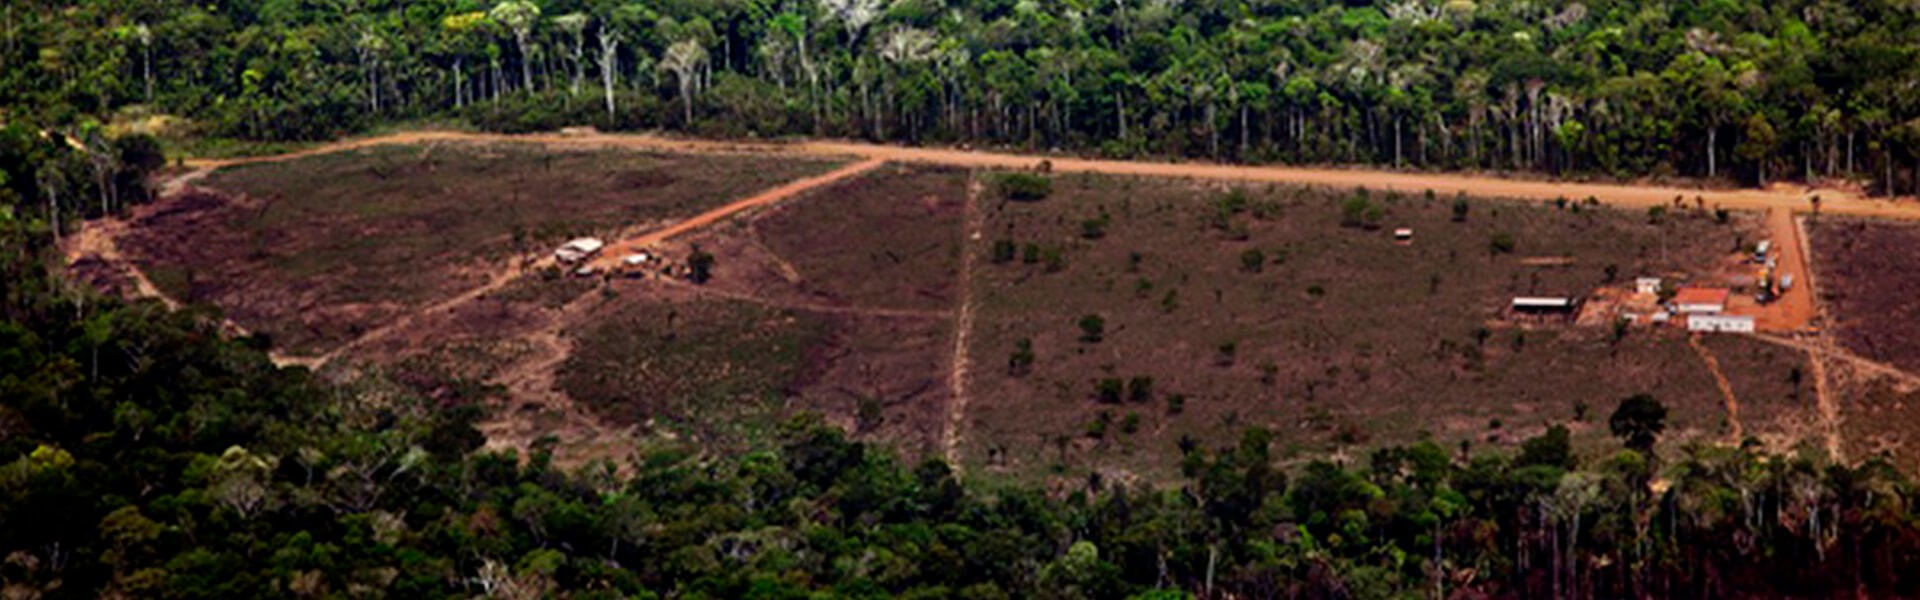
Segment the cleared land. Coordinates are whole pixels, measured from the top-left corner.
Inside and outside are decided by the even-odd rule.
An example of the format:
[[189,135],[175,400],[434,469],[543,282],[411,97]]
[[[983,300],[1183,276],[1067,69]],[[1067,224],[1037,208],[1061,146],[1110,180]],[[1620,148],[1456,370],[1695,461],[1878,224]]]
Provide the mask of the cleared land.
[[1831,332],[1838,342],[1853,353],[1912,372],[1920,372],[1920,299],[1920,271],[1914,267],[1920,258],[1920,227],[1909,224],[1823,217],[1808,224],[1817,262],[1821,299],[1831,320]]
[[678,219],[796,178],[829,170],[832,162],[731,155],[688,155],[602,150],[558,151],[524,144],[387,146],[223,169],[202,178],[200,185],[137,218],[121,245],[165,293],[180,301],[218,304],[240,325],[271,335],[278,345],[298,353],[317,353],[339,345],[403,313],[484,283],[507,258],[542,253],[553,242],[574,234],[612,234],[634,226]]
[[[1559,203],[1469,200],[1465,220],[1454,220],[1454,196],[1409,193],[1407,175],[1386,175],[1355,209],[1353,188],[1300,188],[1253,181],[1374,181],[1369,172],[1057,160],[1048,199],[1008,202],[991,174],[917,163],[1030,167],[1035,157],[823,143],[762,147],[626,136],[528,137],[421,134],[406,141],[528,140],[534,144],[385,146],[382,139],[342,145],[352,152],[236,161],[186,176],[227,193],[186,190],[103,239],[140,263],[162,293],[216,305],[303,351],[340,350],[452,405],[484,403],[490,445],[521,448],[556,442],[564,462],[617,457],[650,439],[696,439],[723,451],[798,410],[818,411],[855,434],[924,456],[948,453],[974,473],[1080,481],[1090,472],[1161,479],[1173,474],[1182,444],[1225,444],[1251,424],[1272,428],[1291,457],[1340,456],[1427,436],[1452,444],[1506,446],[1563,422],[1586,449],[1607,449],[1605,415],[1625,395],[1649,392],[1674,409],[1667,443],[1733,443],[1736,432],[1778,448],[1838,437],[1853,420],[1822,419],[1814,404],[1821,383],[1798,344],[1719,335],[1691,345],[1678,331],[1633,328],[1616,340],[1608,310],[1636,274],[1725,281],[1746,271],[1733,250],[1765,236],[1760,214],[1736,213],[1724,223],[1710,210],[1726,193],[1675,207],[1664,189]],[[706,286],[672,278],[572,279],[533,262],[561,238],[590,232],[682,262],[697,247],[718,259]],[[1585,296],[1608,287],[1578,324],[1511,318],[1504,309],[1514,295]],[[1588,187],[1491,180],[1489,192],[1523,196]],[[1216,175],[1221,181],[1107,176],[1089,172]],[[1790,193],[1751,192],[1784,215],[1798,202]],[[81,261],[103,284],[139,287],[136,280]],[[829,152],[868,157],[837,170]],[[1397,227],[1415,229],[1411,245],[1392,243]],[[1100,316],[1097,337],[1080,322]]]
[[[1159,476],[1172,473],[1181,437],[1211,445],[1241,426],[1265,425],[1302,456],[1430,435],[1451,443],[1508,443],[1532,435],[1551,423],[1568,423],[1589,443],[1605,436],[1605,416],[1622,397],[1647,391],[1674,408],[1671,440],[1717,440],[1730,432],[1720,388],[1678,332],[1634,330],[1616,342],[1610,329],[1501,321],[1504,304],[1515,295],[1575,296],[1643,274],[1683,275],[1720,261],[1743,240],[1754,240],[1751,222],[1720,224],[1704,212],[1680,211],[1653,225],[1645,212],[1471,200],[1464,222],[1453,221],[1452,199],[1373,192],[1345,227],[1352,191],[1256,186],[1235,194],[1225,184],[1069,175],[1055,177],[1053,196],[1038,202],[996,202],[986,208],[985,234],[970,250],[993,258],[980,274],[981,323],[973,353],[980,365],[973,391],[971,463],[1018,472],[1132,471]],[[1720,359],[1757,406],[1776,402],[1797,352],[1740,339]],[[1401,226],[1415,229],[1412,245],[1395,245],[1388,232]],[[1032,366],[1018,366],[1021,340],[1032,347]],[[1090,315],[1102,321],[1097,342],[1082,323]]]
[[784,204],[751,219],[655,247],[668,255],[682,255],[696,245],[717,257],[714,280],[703,287],[668,279],[614,280],[608,289],[615,300],[568,333],[576,341],[574,354],[561,368],[561,389],[619,423],[645,424],[721,444],[750,435],[792,410],[814,410],[862,438],[888,441],[916,456],[933,450],[947,396],[944,381],[955,275],[962,241],[958,229],[966,173],[950,170],[891,167],[814,191],[803,201]]

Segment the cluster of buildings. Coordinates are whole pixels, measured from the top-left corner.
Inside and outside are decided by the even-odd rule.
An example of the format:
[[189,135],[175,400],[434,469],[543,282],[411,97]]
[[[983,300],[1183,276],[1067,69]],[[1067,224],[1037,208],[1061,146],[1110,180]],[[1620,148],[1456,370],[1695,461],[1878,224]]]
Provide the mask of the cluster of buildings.
[[[587,237],[571,240],[554,251],[554,257],[556,261],[570,269],[573,275],[585,277],[603,274],[590,260],[599,255],[606,247],[605,241],[597,238]],[[685,276],[686,265],[677,265],[663,257],[648,251],[642,250],[622,257],[616,268],[616,274],[631,278],[639,278],[654,274],[662,276]]]

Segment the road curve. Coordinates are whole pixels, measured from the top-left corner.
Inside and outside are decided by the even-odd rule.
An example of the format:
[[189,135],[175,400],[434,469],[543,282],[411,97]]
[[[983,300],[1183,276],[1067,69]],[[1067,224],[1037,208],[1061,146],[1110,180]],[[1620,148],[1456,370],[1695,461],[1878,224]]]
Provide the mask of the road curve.
[[1232,180],[1340,187],[1366,186],[1375,189],[1438,193],[1527,200],[1580,199],[1592,197],[1610,205],[1636,207],[1670,205],[1676,197],[1730,209],[1760,211],[1778,208],[1800,213],[1811,209],[1810,197],[1820,196],[1822,213],[1920,220],[1920,203],[1870,199],[1845,190],[1783,186],[1767,189],[1711,190],[1671,186],[1519,180],[1480,175],[1384,171],[1369,169],[1236,165],[1088,159],[936,148],[918,148],[845,141],[807,141],[787,143],[743,142],[672,138],[648,134],[534,134],[516,135],[444,131],[418,131],[340,141],[286,154],[247,158],[185,161],[187,165],[206,170],[239,165],[273,162],[382,145],[461,141],[545,143],[558,146],[635,148],[668,151],[784,154],[840,157],[977,168],[1028,169],[1048,160],[1051,170],[1057,172]]

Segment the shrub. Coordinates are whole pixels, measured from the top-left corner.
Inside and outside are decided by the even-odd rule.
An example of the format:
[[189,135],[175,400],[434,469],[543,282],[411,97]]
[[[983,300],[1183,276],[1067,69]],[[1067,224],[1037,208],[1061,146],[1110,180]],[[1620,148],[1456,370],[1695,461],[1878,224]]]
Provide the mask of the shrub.
[[1125,386],[1120,378],[1104,378],[1096,381],[1094,394],[1097,401],[1108,404],[1116,404],[1121,401]]
[[1178,307],[1178,297],[1177,290],[1170,288],[1160,301],[1160,307],[1163,313],[1170,313]]
[[1172,394],[1167,397],[1167,412],[1174,415],[1181,414],[1184,410],[1184,406],[1187,399],[1184,394]]
[[1326,293],[1325,288],[1319,284],[1312,284],[1306,290],[1306,292],[1310,297],[1317,298],[1323,297]]
[[1142,420],[1141,416],[1136,412],[1128,412],[1121,422],[1121,429],[1123,433],[1130,434],[1136,433],[1140,428]]
[[1087,343],[1097,343],[1103,340],[1105,321],[1102,316],[1095,314],[1088,314],[1078,319],[1078,326],[1083,331],[1079,341]]
[[1452,220],[1455,222],[1466,222],[1470,208],[1470,206],[1463,193],[1455,199],[1452,205]]
[[1130,401],[1135,402],[1147,402],[1153,399],[1154,393],[1154,379],[1149,376],[1135,376],[1128,381],[1127,394]]
[[994,241],[990,254],[990,259],[993,264],[1004,264],[1009,263],[1014,260],[1017,251],[1016,244],[1011,240],[1007,240],[1003,239]]
[[1515,251],[1517,243],[1513,235],[1508,233],[1497,233],[1491,238],[1489,246],[1492,252],[1502,254],[1509,254]]
[[698,245],[694,245],[688,261],[689,271],[689,279],[697,284],[707,283],[711,278],[712,270],[716,258],[710,253],[703,251]]
[[1243,270],[1250,273],[1257,273],[1261,272],[1266,261],[1266,257],[1265,253],[1258,249],[1248,249],[1241,253],[1241,265]]
[[1064,269],[1065,263],[1064,254],[1062,249],[1058,247],[1047,247],[1042,250],[1042,259],[1045,271],[1051,273],[1060,271]]
[[1023,338],[1015,342],[1015,350],[1009,355],[1008,366],[1010,375],[1017,376],[1024,375],[1031,372],[1032,367],[1036,360],[1036,356],[1033,350],[1031,339]]
[[1006,200],[1029,202],[1043,200],[1051,194],[1052,187],[1050,178],[1040,175],[1028,173],[1009,173],[999,176],[998,186],[1003,196]]
[[1099,217],[1081,221],[1081,237],[1092,240],[1103,238],[1106,233],[1106,228],[1110,221],[1110,217],[1103,212]]
[[1040,259],[1041,247],[1036,243],[1029,243],[1024,245],[1022,249],[1022,263],[1027,264],[1037,264]]

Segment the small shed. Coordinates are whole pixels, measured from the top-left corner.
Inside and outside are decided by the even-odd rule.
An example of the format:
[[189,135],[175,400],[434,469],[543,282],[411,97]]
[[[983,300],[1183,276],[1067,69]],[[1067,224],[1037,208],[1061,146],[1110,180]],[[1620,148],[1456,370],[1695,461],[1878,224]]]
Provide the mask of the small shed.
[[1564,314],[1573,312],[1577,307],[1577,303],[1573,298],[1563,297],[1514,297],[1511,303],[1512,310],[1518,313],[1531,314]]
[[555,258],[563,263],[576,263],[597,254],[605,245],[603,240],[590,238],[579,238],[568,242],[555,251]]
[[1682,314],[1694,315],[1699,314],[1717,314],[1725,311],[1731,294],[1728,288],[1687,287],[1679,289],[1672,301],[1675,311]]
[[1411,244],[1413,240],[1414,232],[1413,228],[1396,228],[1393,232],[1393,240],[1397,243],[1403,245]]
[[1640,277],[1635,279],[1635,289],[1636,293],[1646,295],[1657,295],[1663,282],[1661,278],[1657,277]]
[[1755,319],[1751,316],[1715,315],[1689,315],[1686,321],[1688,331],[1697,332],[1751,333],[1755,331]]

